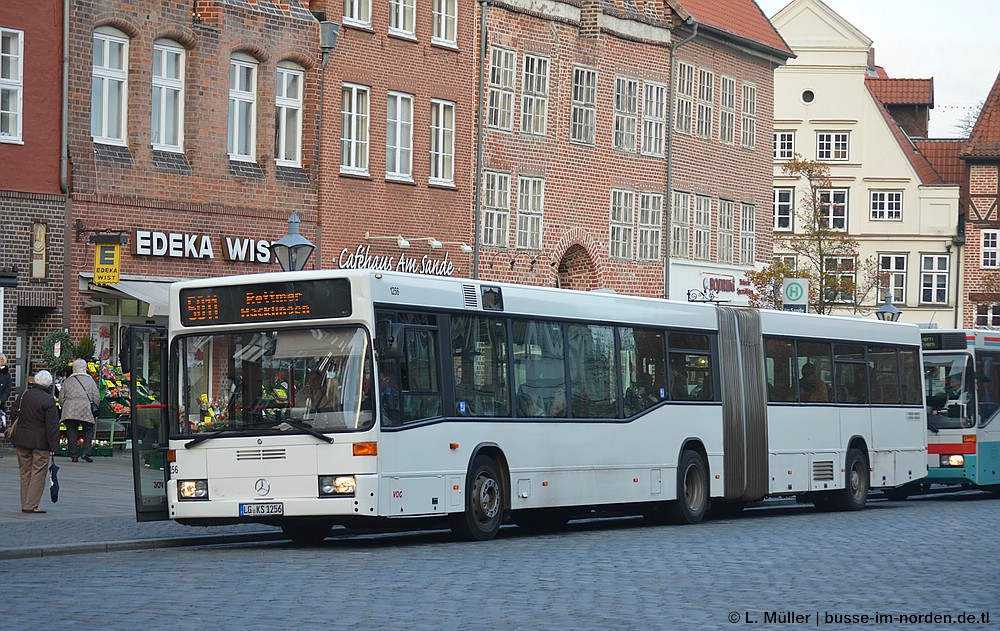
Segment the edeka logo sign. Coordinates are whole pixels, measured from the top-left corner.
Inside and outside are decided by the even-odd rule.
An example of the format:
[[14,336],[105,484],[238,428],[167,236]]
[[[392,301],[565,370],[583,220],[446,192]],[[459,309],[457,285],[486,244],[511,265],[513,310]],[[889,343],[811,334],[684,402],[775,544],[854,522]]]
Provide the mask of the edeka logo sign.
[[[133,233],[134,254],[140,256],[179,258],[210,259],[216,258],[216,249],[210,236],[201,234],[171,233],[137,229]],[[264,264],[271,263],[271,241],[226,236],[221,244],[220,249],[225,260]]]
[[338,262],[340,269],[367,269],[383,271],[395,271],[430,275],[451,276],[454,272],[454,263],[450,261],[447,251],[440,260],[424,254],[421,258],[409,257],[403,252],[397,256],[387,255],[371,255],[370,250],[371,245],[358,245],[354,251],[347,248],[342,249]]
[[120,279],[120,244],[116,243],[95,243],[94,275],[93,283],[97,285],[109,285],[118,283]]

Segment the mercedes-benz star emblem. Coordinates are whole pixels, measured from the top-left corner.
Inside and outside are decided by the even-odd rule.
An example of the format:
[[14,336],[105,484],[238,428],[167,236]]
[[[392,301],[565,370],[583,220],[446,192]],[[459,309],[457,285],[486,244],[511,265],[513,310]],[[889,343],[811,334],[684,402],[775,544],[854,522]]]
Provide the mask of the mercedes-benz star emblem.
[[270,485],[266,479],[261,478],[255,481],[255,490],[257,494],[261,496],[267,496],[270,490]]

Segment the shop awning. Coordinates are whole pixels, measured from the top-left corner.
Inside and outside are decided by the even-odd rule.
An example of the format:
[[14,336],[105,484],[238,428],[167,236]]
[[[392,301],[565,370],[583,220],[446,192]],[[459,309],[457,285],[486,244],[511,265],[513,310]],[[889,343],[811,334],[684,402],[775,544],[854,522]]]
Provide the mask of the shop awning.
[[166,316],[168,312],[169,286],[171,282],[163,282],[132,280],[121,279],[118,283],[107,285],[95,285],[90,282],[89,287],[90,291],[116,295],[123,295],[149,304],[148,317],[159,316]]

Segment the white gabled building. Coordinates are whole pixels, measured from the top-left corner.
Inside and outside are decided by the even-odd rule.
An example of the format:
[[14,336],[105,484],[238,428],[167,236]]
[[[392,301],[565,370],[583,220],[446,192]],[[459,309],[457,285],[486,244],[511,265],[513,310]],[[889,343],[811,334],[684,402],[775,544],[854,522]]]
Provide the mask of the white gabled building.
[[[830,165],[831,188],[824,192],[825,215],[835,229],[843,229],[860,244],[858,260],[830,260],[843,275],[860,274],[860,263],[873,257],[887,277],[895,305],[902,311],[902,321],[954,326],[958,301],[955,239],[959,212],[959,186],[946,184],[911,140],[926,136],[929,109],[933,107],[933,79],[891,79],[874,62],[873,41],[819,0],[793,0],[770,20],[797,56],[775,71],[774,221],[776,258],[787,254],[780,250],[780,236],[796,232],[795,210],[809,186],[805,180],[783,175],[781,165],[795,154]],[[873,307],[882,302],[884,290],[872,293],[865,303]]]

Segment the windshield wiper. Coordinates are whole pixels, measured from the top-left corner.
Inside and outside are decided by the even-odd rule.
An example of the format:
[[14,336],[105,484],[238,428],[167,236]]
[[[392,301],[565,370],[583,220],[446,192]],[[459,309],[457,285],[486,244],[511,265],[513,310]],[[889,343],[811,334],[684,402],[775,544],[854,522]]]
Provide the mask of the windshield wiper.
[[223,428],[210,433],[203,434],[198,436],[184,444],[185,449],[189,449],[205,441],[213,439],[227,432],[240,431],[232,428]]
[[297,429],[305,432],[315,437],[328,443],[333,443],[334,441],[332,437],[327,436],[309,425],[293,420],[287,419],[276,425],[271,428],[281,431],[288,431],[288,429]]
[[928,414],[927,417],[927,426],[931,431],[935,433],[939,433],[939,428],[931,421],[932,415]]

